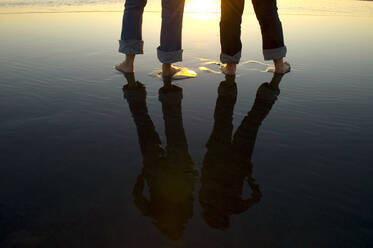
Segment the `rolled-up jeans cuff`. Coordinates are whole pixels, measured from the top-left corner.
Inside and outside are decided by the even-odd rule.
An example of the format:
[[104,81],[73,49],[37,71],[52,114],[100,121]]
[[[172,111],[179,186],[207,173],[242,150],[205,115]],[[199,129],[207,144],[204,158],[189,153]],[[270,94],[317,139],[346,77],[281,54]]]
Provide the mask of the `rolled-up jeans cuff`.
[[183,97],[183,95],[182,90],[178,91],[170,92],[167,93],[159,92],[159,98],[158,98],[161,103],[167,105],[175,105],[180,104]]
[[144,45],[144,42],[141,40],[119,40],[119,51],[120,53],[129,54],[142,54],[144,53],[143,49]]
[[134,103],[141,103],[145,102],[146,98],[146,91],[145,86],[144,88],[128,89],[124,89],[123,92],[124,94],[124,98],[128,100],[129,102]]
[[284,47],[281,47],[273,49],[263,49],[264,60],[268,60],[279,59],[286,57],[287,50],[286,46],[282,46]]
[[221,52],[220,58],[221,62],[225,64],[229,63],[238,64],[240,62],[241,56],[241,51],[239,51],[239,52],[232,56],[222,53]]
[[157,49],[157,55],[160,62],[163,63],[169,64],[178,62],[182,61],[182,57],[183,51],[182,49],[174,51],[161,51],[159,46]]

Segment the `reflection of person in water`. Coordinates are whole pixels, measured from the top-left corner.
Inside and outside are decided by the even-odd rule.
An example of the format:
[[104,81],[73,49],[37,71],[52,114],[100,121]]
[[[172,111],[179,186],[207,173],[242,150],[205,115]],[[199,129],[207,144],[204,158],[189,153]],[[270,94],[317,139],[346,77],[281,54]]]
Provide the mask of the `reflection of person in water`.
[[[207,144],[207,152],[204,159],[201,175],[201,187],[199,195],[199,200],[203,210],[202,215],[207,224],[214,228],[221,229],[225,229],[229,227],[229,215],[242,213],[252,206],[260,201],[261,195],[259,188],[252,177],[252,167],[251,158],[253,151],[258,130],[262,122],[269,112],[276,100],[279,94],[279,90],[278,86],[282,76],[276,73],[270,83],[263,83],[258,89],[254,105],[242,122],[234,135],[232,141],[232,135],[233,127],[232,123],[234,106],[236,101],[237,91],[236,84],[233,76],[226,75],[226,80],[221,83],[218,89],[218,96],[215,109],[214,118],[215,120],[213,130]],[[243,187],[246,180],[252,192],[250,197],[243,198]]]
[[[189,154],[187,142],[183,127],[181,107],[182,93],[182,88],[173,85],[169,82],[159,90],[159,99],[162,104],[163,115],[165,124],[165,130],[167,141],[167,145],[165,151],[161,146],[160,138],[148,113],[146,102],[146,91],[144,86],[140,83],[136,82],[137,88],[124,86],[124,95],[128,102],[134,120],[136,125],[143,159],[143,167],[133,191],[134,202],[143,215],[153,218],[153,222],[159,230],[168,238],[172,240],[177,240],[182,237],[187,221],[193,216],[193,195],[196,171],[195,172],[193,162]],[[146,180],[149,191],[149,200],[144,195],[144,186]]]

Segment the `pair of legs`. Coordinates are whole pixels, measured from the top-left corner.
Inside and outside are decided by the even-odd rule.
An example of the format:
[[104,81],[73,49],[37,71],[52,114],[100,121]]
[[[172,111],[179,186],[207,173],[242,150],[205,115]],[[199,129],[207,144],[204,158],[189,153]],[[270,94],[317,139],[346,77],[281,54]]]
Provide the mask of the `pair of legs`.
[[[290,71],[290,65],[282,60],[286,55],[286,48],[284,44],[282,25],[278,16],[276,0],[252,0],[255,13],[260,25],[262,36],[262,42],[264,60],[274,60],[275,70],[276,73],[283,74]],[[236,64],[240,62],[242,45],[240,38],[241,34],[241,23],[245,0],[221,0],[221,14],[220,31],[221,53],[220,60],[221,58],[222,63],[227,64],[225,71],[226,74],[234,75],[236,71]]]
[[[160,45],[157,49],[158,58],[163,65],[162,68],[163,76],[170,76],[173,72],[172,63],[178,62],[182,60],[182,23],[185,0],[162,0],[162,24],[160,41]],[[136,54],[143,54],[142,23],[144,8],[146,6],[147,0],[126,0],[122,26],[121,40],[119,42],[119,52],[124,53],[126,57],[125,61],[115,67],[116,69],[125,73],[130,73],[134,71],[134,62]]]

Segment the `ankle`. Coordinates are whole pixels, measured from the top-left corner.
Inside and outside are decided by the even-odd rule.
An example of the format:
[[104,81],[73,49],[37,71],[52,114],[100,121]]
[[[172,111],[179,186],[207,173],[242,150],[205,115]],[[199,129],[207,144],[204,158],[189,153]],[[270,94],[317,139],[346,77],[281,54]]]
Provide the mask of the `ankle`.
[[125,64],[125,65],[129,66],[133,66],[135,58],[135,55],[130,54],[126,54],[126,58],[124,62]]
[[171,69],[171,65],[173,64],[163,63],[162,65],[162,69],[170,70]]
[[236,73],[236,69],[237,65],[232,63],[228,63],[226,67],[226,74],[229,75],[235,75]]
[[282,67],[284,63],[283,58],[279,59],[275,59],[273,60],[275,68],[281,68]]
[[284,73],[290,72],[290,64],[288,62],[284,62],[282,58],[281,59],[277,59],[273,60],[274,62],[275,69],[275,73],[282,74],[286,74]]
[[162,64],[162,74],[163,76],[167,76],[171,74],[171,64],[167,64],[166,63]]

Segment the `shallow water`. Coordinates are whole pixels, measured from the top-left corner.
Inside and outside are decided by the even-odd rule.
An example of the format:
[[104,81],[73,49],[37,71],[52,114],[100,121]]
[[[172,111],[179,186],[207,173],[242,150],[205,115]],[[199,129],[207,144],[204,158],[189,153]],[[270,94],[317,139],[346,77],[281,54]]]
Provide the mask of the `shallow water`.
[[[373,189],[372,176],[373,118],[372,49],[373,33],[368,31],[373,22],[372,17],[282,15],[292,72],[283,77],[277,89],[278,77],[270,84],[272,77],[262,60],[258,25],[253,15],[245,15],[243,26],[243,57],[236,80],[237,88],[219,86],[224,79],[215,63],[219,56],[218,16],[214,15],[202,19],[194,14],[186,14],[184,26],[184,61],[181,65],[198,72],[197,78],[176,81],[172,92],[159,91],[163,82],[148,74],[160,68],[155,51],[158,43],[160,19],[159,13],[146,13],[144,21],[145,54],[136,60],[136,78],[146,87],[132,92],[123,92],[124,77],[111,68],[123,58],[116,52],[122,13],[50,14],[0,15],[0,117],[0,234],[0,247],[295,247],[369,247],[373,245]],[[208,67],[217,73],[200,70],[201,66]]]

